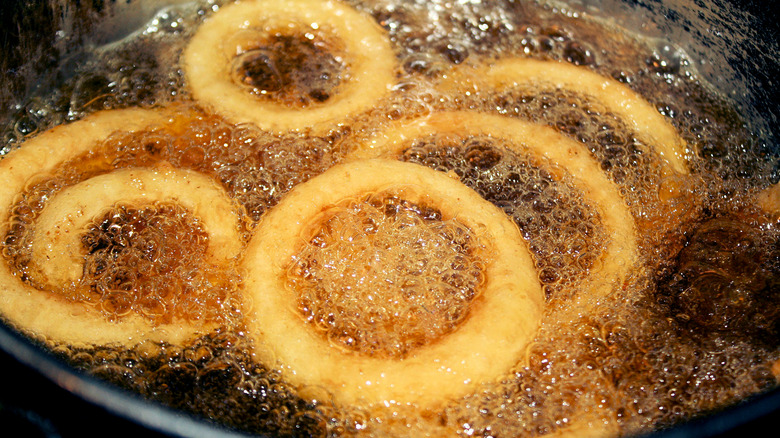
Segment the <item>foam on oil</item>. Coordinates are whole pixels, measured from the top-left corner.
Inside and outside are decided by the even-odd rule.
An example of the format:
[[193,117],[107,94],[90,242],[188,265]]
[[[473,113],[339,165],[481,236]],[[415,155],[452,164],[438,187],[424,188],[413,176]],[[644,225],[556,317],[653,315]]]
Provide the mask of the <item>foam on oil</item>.
[[[165,164],[212,174],[244,208],[243,235],[294,186],[328,169],[360,141],[397,120],[443,109],[468,109],[520,118],[550,126],[582,143],[620,189],[637,223],[644,256],[628,282],[587,314],[574,316],[563,290],[587,274],[604,247],[599,215],[565,176],[553,178],[536,160],[509,151],[496,139],[466,138],[455,148],[450,138],[427,138],[409,146],[402,157],[455,175],[512,216],[528,240],[550,303],[541,330],[523,360],[500,380],[433,413],[405,405],[391,409],[368,406],[333,406],[320,388],[292,388],[272,365],[253,362],[249,342],[242,332],[240,280],[234,266],[199,266],[197,275],[180,268],[198,262],[180,258],[162,266],[155,257],[158,244],[198,248],[203,235],[185,210],[166,205],[136,209],[120,205],[93,227],[84,242],[94,256],[89,294],[111,290],[129,275],[136,278],[134,298],[80,296],[86,302],[104,299],[106,313],[139,312],[154,320],[171,317],[172,300],[164,310],[144,298],[179,294],[191,287],[178,317],[217,319],[224,327],[185,346],[145,343],[129,351],[61,345],[54,350],[76,366],[156,400],[245,431],[285,435],[337,436],[362,433],[411,435],[428,431],[434,426],[466,435],[496,436],[541,435],[563,429],[584,418],[612,418],[624,434],[652,430],[716,409],[777,385],[778,337],[778,230],[755,205],[754,192],[769,185],[773,164],[737,112],[698,79],[684,59],[670,63],[652,44],[569,11],[526,2],[350,1],[371,16],[387,31],[399,57],[398,86],[385,101],[317,138],[303,133],[273,135],[249,126],[235,126],[193,107],[177,57],[198,24],[225,2],[196,2],[168,9],[129,38],[94,50],[94,56],[54,92],[30,99],[3,128],[5,151],[49,127],[104,109],[181,103],[187,116],[167,128],[113,136],[88,156],[29,187],[14,208],[15,227],[4,239],[3,254],[25,280],[26,234],[46,199],[70,184],[116,168]],[[619,118],[575,91],[541,92],[529,86],[474,96],[450,96],[436,88],[437,79],[463,64],[485,62],[505,56],[526,56],[588,66],[635,89],[667,116],[696,151],[690,162],[695,181],[682,182],[665,175],[658,157]],[[208,302],[221,304],[225,314],[197,314]],[[152,261],[147,276],[132,274],[138,260]],[[161,275],[182,287],[169,292],[169,283],[148,281]],[[336,308],[306,313],[323,321]],[[171,253],[197,258],[198,251],[179,249]],[[469,256],[468,251],[453,251],[447,257]],[[114,275],[104,282],[109,260]],[[479,289],[478,281],[462,290]]]

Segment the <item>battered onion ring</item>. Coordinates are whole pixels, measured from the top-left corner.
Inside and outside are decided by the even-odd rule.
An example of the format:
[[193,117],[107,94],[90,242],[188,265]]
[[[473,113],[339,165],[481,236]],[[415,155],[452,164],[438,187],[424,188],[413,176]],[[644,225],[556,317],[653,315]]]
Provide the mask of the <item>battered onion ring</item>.
[[[492,381],[506,372],[521,359],[524,348],[533,338],[540,320],[544,298],[531,258],[517,227],[503,212],[457,181],[441,173],[415,164],[386,160],[363,160],[335,167],[292,190],[280,203],[264,217],[248,246],[243,264],[247,294],[254,303],[249,315],[249,332],[255,342],[256,353],[265,364],[279,364],[292,384],[327,387],[337,401],[347,404],[397,403],[430,406],[463,394],[482,382]],[[403,190],[403,197],[415,202],[423,200],[441,210],[443,219],[455,217],[465,225],[483,234],[493,252],[485,270],[486,281],[479,300],[473,303],[469,316],[455,331],[433,343],[419,348],[403,359],[383,359],[345,352],[331,344],[312,327],[296,309],[294,293],[284,288],[284,276],[302,241],[301,236],[328,206],[366,194],[393,189]]]
[[233,204],[222,188],[211,178],[193,171],[172,169],[137,169],[129,168],[94,177],[61,191],[45,206],[36,222],[36,229],[33,233],[31,267],[53,287],[78,281],[83,274],[83,259],[86,253],[80,238],[90,225],[118,203],[135,205],[161,201],[175,203],[182,206],[199,218],[209,239],[206,256],[218,261],[226,261],[236,256],[241,250],[241,243],[236,216],[229,214],[233,208]]
[[758,204],[766,213],[770,214],[773,221],[780,224],[780,183],[775,183],[775,184],[764,190],[758,195]]
[[345,160],[372,158],[376,157],[397,158],[412,140],[436,133],[451,133],[459,135],[485,135],[507,140],[519,152],[528,152],[545,158],[552,165],[563,168],[575,179],[577,186],[598,211],[608,234],[604,254],[592,267],[588,277],[588,294],[577,294],[578,300],[597,300],[622,284],[637,260],[638,253],[634,220],[623,200],[616,185],[605,176],[599,165],[580,144],[548,127],[506,117],[472,112],[454,111],[437,113],[411,121],[399,122],[396,126],[381,133],[347,156]]
[[[281,131],[298,130],[308,127],[325,127],[336,123],[350,115],[367,109],[389,91],[394,83],[395,55],[384,32],[370,17],[336,1],[304,0],[275,1],[271,0],[257,0],[226,6],[203,24],[190,42],[184,53],[183,64],[193,97],[235,123],[253,123],[264,129]],[[253,28],[269,34],[282,30],[315,29],[323,27],[330,29],[345,47],[345,62],[351,71],[349,77],[326,102],[302,109],[288,108],[282,105],[257,99],[234,82],[231,76],[231,60],[244,49],[239,45],[232,47],[226,46],[234,33]]]
[[[69,301],[55,292],[41,291],[22,282],[6,263],[0,263],[0,314],[14,326],[32,335],[50,342],[66,342],[72,345],[121,345],[130,347],[143,340],[162,341],[179,344],[199,333],[204,333],[213,328],[204,323],[192,324],[179,322],[154,325],[140,315],[130,314],[111,322],[98,310],[87,305]],[[197,204],[203,188],[210,199],[218,203],[216,207],[228,205],[230,201],[223,192],[220,199],[216,185],[205,177],[181,170],[135,170],[119,171],[88,180],[62,192],[64,199],[55,196],[44,209],[40,219],[49,223],[58,223],[59,229],[52,234],[36,232],[36,256],[55,258],[53,263],[35,260],[42,273],[51,274],[60,281],[71,281],[74,277],[74,254],[57,253],[63,243],[66,252],[73,248],[61,239],[77,239],[79,236],[65,236],[81,226],[69,221],[76,220],[81,224],[99,215],[101,210],[125,199],[113,191],[129,189],[134,192],[132,201],[174,200],[188,206]],[[103,139],[118,131],[134,132],[165,123],[168,119],[166,113],[135,109],[101,112],[80,121],[54,128],[30,140],[6,156],[0,164],[0,235],[7,236],[11,210],[16,198],[28,185],[49,174],[69,159],[87,152]],[[237,255],[239,241],[237,218],[230,210],[208,212],[211,205],[195,206],[206,229],[216,241],[211,244],[214,257],[232,257]],[[165,186],[172,178],[183,178],[173,186],[179,193],[170,193]],[[70,205],[77,205],[81,212],[70,214],[64,211]],[[84,200],[72,199],[80,195],[91,196]],[[152,190],[142,195],[141,185]],[[225,215],[229,218],[214,219],[214,215]]]
[[640,95],[616,80],[600,75],[583,66],[576,66],[568,63],[519,58],[503,59],[488,67],[474,72],[468,71],[454,74],[452,83],[458,83],[462,81],[469,87],[477,90],[481,87],[503,90],[523,84],[531,84],[536,88],[566,89],[585,94],[599,102],[612,112],[621,117],[643,142],[654,147],[655,151],[679,174],[689,174],[686,157],[691,153],[687,144],[668,120]]

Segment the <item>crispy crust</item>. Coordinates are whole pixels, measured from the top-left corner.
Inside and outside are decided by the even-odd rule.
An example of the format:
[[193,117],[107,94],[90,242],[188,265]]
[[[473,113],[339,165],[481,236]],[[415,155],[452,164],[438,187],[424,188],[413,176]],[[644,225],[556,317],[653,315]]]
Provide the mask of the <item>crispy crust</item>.
[[[85,305],[67,301],[55,292],[38,290],[22,282],[5,262],[0,267],[0,314],[17,328],[35,337],[51,342],[66,342],[73,345],[99,345],[110,344],[131,346],[144,340],[180,343],[198,333],[204,333],[212,329],[205,324],[174,323],[154,325],[141,316],[131,314],[110,322],[100,311]],[[54,197],[39,218],[58,230],[37,231],[34,255],[55,259],[36,263],[46,275],[53,274],[58,281],[73,281],[74,263],[78,264],[78,256],[59,252],[58,248],[70,248],[69,239],[78,239],[78,234],[62,240],[62,233],[67,234],[80,229],[80,225],[70,221],[87,222],[124,198],[115,191],[125,189],[128,184],[152,189],[149,193],[133,197],[132,201],[174,200],[195,206],[203,188],[210,199],[221,204],[233,205],[215,182],[193,172],[170,169],[128,169],[88,180],[65,191],[65,198]],[[169,120],[170,113],[136,109],[100,112],[83,120],[54,128],[30,140],[0,161],[0,214],[0,235],[5,236],[8,231],[10,210],[17,196],[33,181],[51,172],[67,160],[85,153],[114,132],[132,132],[160,126]],[[231,245],[212,254],[216,257],[234,257],[240,248],[236,215],[230,209],[217,212],[227,218],[201,217],[208,232],[218,232],[216,245]],[[175,194],[165,189],[172,178],[179,179]],[[96,191],[83,191],[86,186],[97,187]],[[224,228],[226,222],[232,224],[230,229]],[[79,211],[82,217],[76,220]]]
[[[394,83],[395,56],[384,32],[370,17],[336,1],[321,1],[303,0],[281,1],[259,0],[227,5],[202,25],[190,42],[183,55],[183,64],[193,97],[202,104],[236,123],[252,123],[262,128],[279,131],[302,130],[309,127],[326,128],[334,126],[349,115],[368,109],[379,99],[388,92]],[[330,29],[339,42],[345,46],[345,60],[350,72],[349,77],[325,103],[302,109],[288,108],[282,105],[257,99],[232,81],[229,63],[239,47],[229,47],[231,36],[248,28],[271,33],[282,29],[294,29],[304,31],[315,26]]]
[[[294,189],[264,218],[249,244],[243,264],[247,294],[253,303],[248,324],[258,357],[267,364],[278,363],[285,371],[286,378],[294,384],[320,386],[330,389],[337,401],[347,404],[406,403],[428,406],[464,394],[480,383],[497,379],[520,360],[525,347],[533,338],[542,315],[543,295],[529,252],[517,228],[500,210],[460,183],[443,174],[415,164],[386,160],[364,160],[337,166]],[[454,217],[483,236],[493,250],[486,268],[487,281],[479,303],[472,308],[469,318],[454,332],[435,343],[421,348],[403,360],[373,358],[344,351],[332,345],[312,329],[295,310],[294,294],[284,288],[283,277],[301,242],[301,233],[314,223],[322,210],[343,200],[385,190],[395,190],[414,202],[424,200],[441,210],[444,218]]]
[[770,215],[774,222],[780,222],[780,183],[777,183],[761,191],[758,197],[758,204],[764,211]]

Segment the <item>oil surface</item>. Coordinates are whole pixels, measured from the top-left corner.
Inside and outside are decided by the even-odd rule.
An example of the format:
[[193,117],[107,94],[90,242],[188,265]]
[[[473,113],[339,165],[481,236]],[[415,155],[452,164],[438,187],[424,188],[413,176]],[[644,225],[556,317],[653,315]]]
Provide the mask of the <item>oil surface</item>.
[[[48,198],[69,185],[118,168],[165,165],[196,170],[214,177],[243,208],[242,234],[247,240],[254,225],[293,187],[325,171],[370,136],[398,121],[442,110],[465,109],[533,121],[551,127],[581,143],[620,190],[636,222],[642,254],[628,281],[584,314],[573,312],[568,287],[586,277],[602,253],[604,231],[598,212],[564,172],[555,175],[533,156],[510,152],[495,138],[426,138],[407,146],[401,158],[453,174],[512,217],[528,241],[549,300],[544,322],[525,358],[501,379],[433,412],[410,407],[336,406],[314,388],[294,388],[273,365],[255,362],[242,326],[240,273],[235,266],[212,266],[199,260],[202,233],[187,211],[166,205],[146,209],[119,205],[83,238],[93,258],[88,289],[68,292],[75,301],[102,302],[110,318],[133,310],[155,321],[177,317],[218,321],[222,328],[182,346],[147,342],[129,350],[56,344],[53,350],[77,367],[166,404],[244,431],[290,436],[411,435],[442,429],[465,436],[539,436],[573,427],[585,417],[618,425],[609,435],[645,432],[707,413],[778,385],[780,231],[756,205],[756,193],[770,185],[774,163],[744,120],[725,101],[700,82],[687,59],[669,59],[645,41],[580,15],[550,6],[523,2],[352,1],[348,3],[373,17],[387,33],[398,58],[398,86],[371,110],[355,115],[326,133],[269,133],[247,125],[234,126],[191,102],[179,55],[200,22],[218,11],[225,2],[202,1],[167,9],[130,38],[93,51],[91,59],[51,93],[30,99],[2,128],[7,152],[41,131],[105,109],[182,105],[182,117],[167,126],[131,134],[117,134],[24,192],[14,207],[14,228],[3,240],[3,256],[26,282],[27,233]],[[576,90],[540,91],[532,86],[455,96],[436,86],[456,69],[512,56],[561,61],[588,67],[631,87],[660,110],[694,149],[689,162],[693,177],[684,181],[669,175],[650,144],[644,144],[624,121]],[[238,68],[246,84],[273,92],[282,86],[266,76],[276,53]],[[338,92],[338,78],[320,77],[322,88],[284,91],[292,96],[307,95],[305,105],[327,104],[325,93]],[[324,49],[299,43],[298,52],[309,50],[325,61],[328,76],[342,69]],[[331,309],[311,311],[311,299],[301,298],[305,315],[325,322]],[[140,259],[148,272],[130,287],[124,281]],[[102,288],[135,290],[133,299],[95,292]],[[457,284],[465,302],[480,285]],[[473,255],[461,245],[446,256],[454,259]],[[115,274],[107,281],[105,254],[111,254]],[[412,351],[419,338],[396,339]],[[452,295],[438,304],[452,310]],[[301,69],[318,68],[301,58]],[[453,328],[434,329],[434,338]],[[159,244],[173,249],[157,253]]]
[[357,200],[347,200],[329,209],[315,233],[301,249],[287,270],[287,287],[298,296],[298,309],[332,344],[373,357],[404,358],[415,349],[433,342],[455,330],[466,317],[485,280],[484,269],[487,260],[479,241],[469,228],[454,218],[443,219],[439,210],[388,195],[376,194]]

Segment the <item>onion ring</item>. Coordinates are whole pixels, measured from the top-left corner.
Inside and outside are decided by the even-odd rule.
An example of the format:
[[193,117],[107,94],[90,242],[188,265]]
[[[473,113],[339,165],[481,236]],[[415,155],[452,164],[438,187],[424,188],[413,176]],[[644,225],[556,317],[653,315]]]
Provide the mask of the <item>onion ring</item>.
[[[394,82],[395,56],[383,31],[372,19],[347,6],[335,1],[297,0],[280,2],[260,0],[243,2],[224,7],[202,25],[190,42],[183,55],[183,64],[193,97],[235,123],[253,123],[264,129],[280,131],[301,130],[307,127],[328,127],[353,114],[369,108],[389,91]],[[259,42],[233,41],[232,37],[239,33],[253,31],[267,37],[292,31],[306,33],[328,32],[344,46],[343,61],[349,70],[348,75],[337,88],[335,94],[322,103],[303,108],[290,108],[274,101],[265,101],[249,92],[234,81],[231,75],[231,60]]]
[[[526,344],[532,340],[540,320],[544,298],[529,252],[515,224],[502,212],[470,189],[442,173],[415,164],[386,160],[364,160],[336,166],[294,189],[264,217],[249,244],[243,264],[247,293],[253,302],[249,320],[249,332],[255,341],[255,350],[261,361],[268,364],[279,363],[292,384],[330,388],[336,400],[345,404],[376,403],[432,405],[465,393],[479,383],[493,380],[506,372],[521,359]],[[487,280],[482,290],[481,301],[474,304],[469,317],[453,332],[441,338],[435,343],[420,347],[403,359],[379,358],[347,352],[334,346],[314,331],[295,308],[293,293],[285,289],[283,277],[301,243],[301,233],[315,222],[323,210],[344,200],[387,189],[401,190],[404,196],[428,200],[441,210],[443,217],[455,217],[468,227],[486,233],[492,252],[485,274]]]
[[510,146],[520,151],[525,149],[535,155],[543,157],[551,164],[562,167],[577,181],[578,187],[598,210],[608,234],[604,254],[592,268],[589,277],[589,294],[576,294],[579,300],[599,299],[623,283],[638,257],[634,220],[624,202],[616,185],[603,174],[598,164],[580,144],[547,127],[507,117],[464,111],[434,113],[429,116],[402,122],[372,138],[345,158],[345,160],[373,158],[396,158],[411,141],[435,133],[451,133],[463,135],[486,135],[509,140]]
[[[160,199],[182,202],[196,211],[216,240],[210,244],[212,257],[223,258],[235,257],[241,247],[237,219],[232,209],[208,212],[212,206],[197,206],[196,189],[206,189],[207,197],[220,208],[232,205],[226,194],[209,178],[190,171],[175,170],[125,169],[93,178],[64,190],[48,202],[35,224],[55,227],[42,232],[35,232],[34,255],[54,260],[32,262],[31,274],[51,275],[50,280],[66,282],[74,281],[78,275],[78,255],[72,253],[74,244],[78,239],[78,229],[123,198],[116,190],[134,191],[131,201],[151,202]],[[189,323],[177,321],[164,324],[154,324],[139,315],[130,313],[112,322],[96,309],[80,303],[69,301],[55,292],[40,290],[21,281],[6,262],[0,265],[0,283],[4,287],[0,299],[0,312],[13,326],[47,342],[67,342],[73,345],[123,345],[128,347],[145,340],[181,343],[197,334],[211,330],[210,323]],[[135,109],[100,112],[80,121],[56,127],[24,143],[20,148],[9,153],[0,163],[0,184],[5,188],[0,194],[0,234],[6,236],[9,231],[11,208],[18,194],[31,184],[51,173],[69,159],[88,152],[98,143],[115,132],[135,132],[161,125],[169,120],[169,113]],[[218,214],[227,215],[228,219],[215,219]],[[170,193],[165,189],[175,187],[178,193]],[[180,180],[176,183],[170,182],[175,178]],[[86,201],[77,198],[88,196]]]
[[585,94],[599,102],[629,125],[641,140],[654,147],[655,151],[665,160],[674,171],[681,174],[689,174],[686,156],[691,153],[687,144],[668,120],[640,95],[618,81],[598,74],[585,67],[554,61],[545,61],[521,58],[503,59],[490,66],[475,72],[458,72],[453,75],[452,83],[464,83],[472,90],[478,90],[483,87],[502,90],[523,84],[533,84],[534,88],[551,89],[565,89]]
[[776,183],[760,192],[758,199],[758,205],[767,213],[771,215],[774,222],[780,223],[780,183]]
[[241,241],[238,235],[235,216],[224,214],[233,210],[233,204],[219,185],[213,179],[193,171],[170,169],[129,169],[116,170],[112,173],[97,176],[63,190],[45,206],[36,223],[36,228],[46,232],[33,232],[32,248],[33,254],[31,265],[53,286],[75,282],[81,277],[83,268],[81,261],[85,254],[79,236],[90,223],[96,220],[119,200],[128,204],[144,204],[153,201],[168,201],[184,206],[201,220],[209,239],[207,255],[216,260],[227,260],[236,256],[241,250]]

